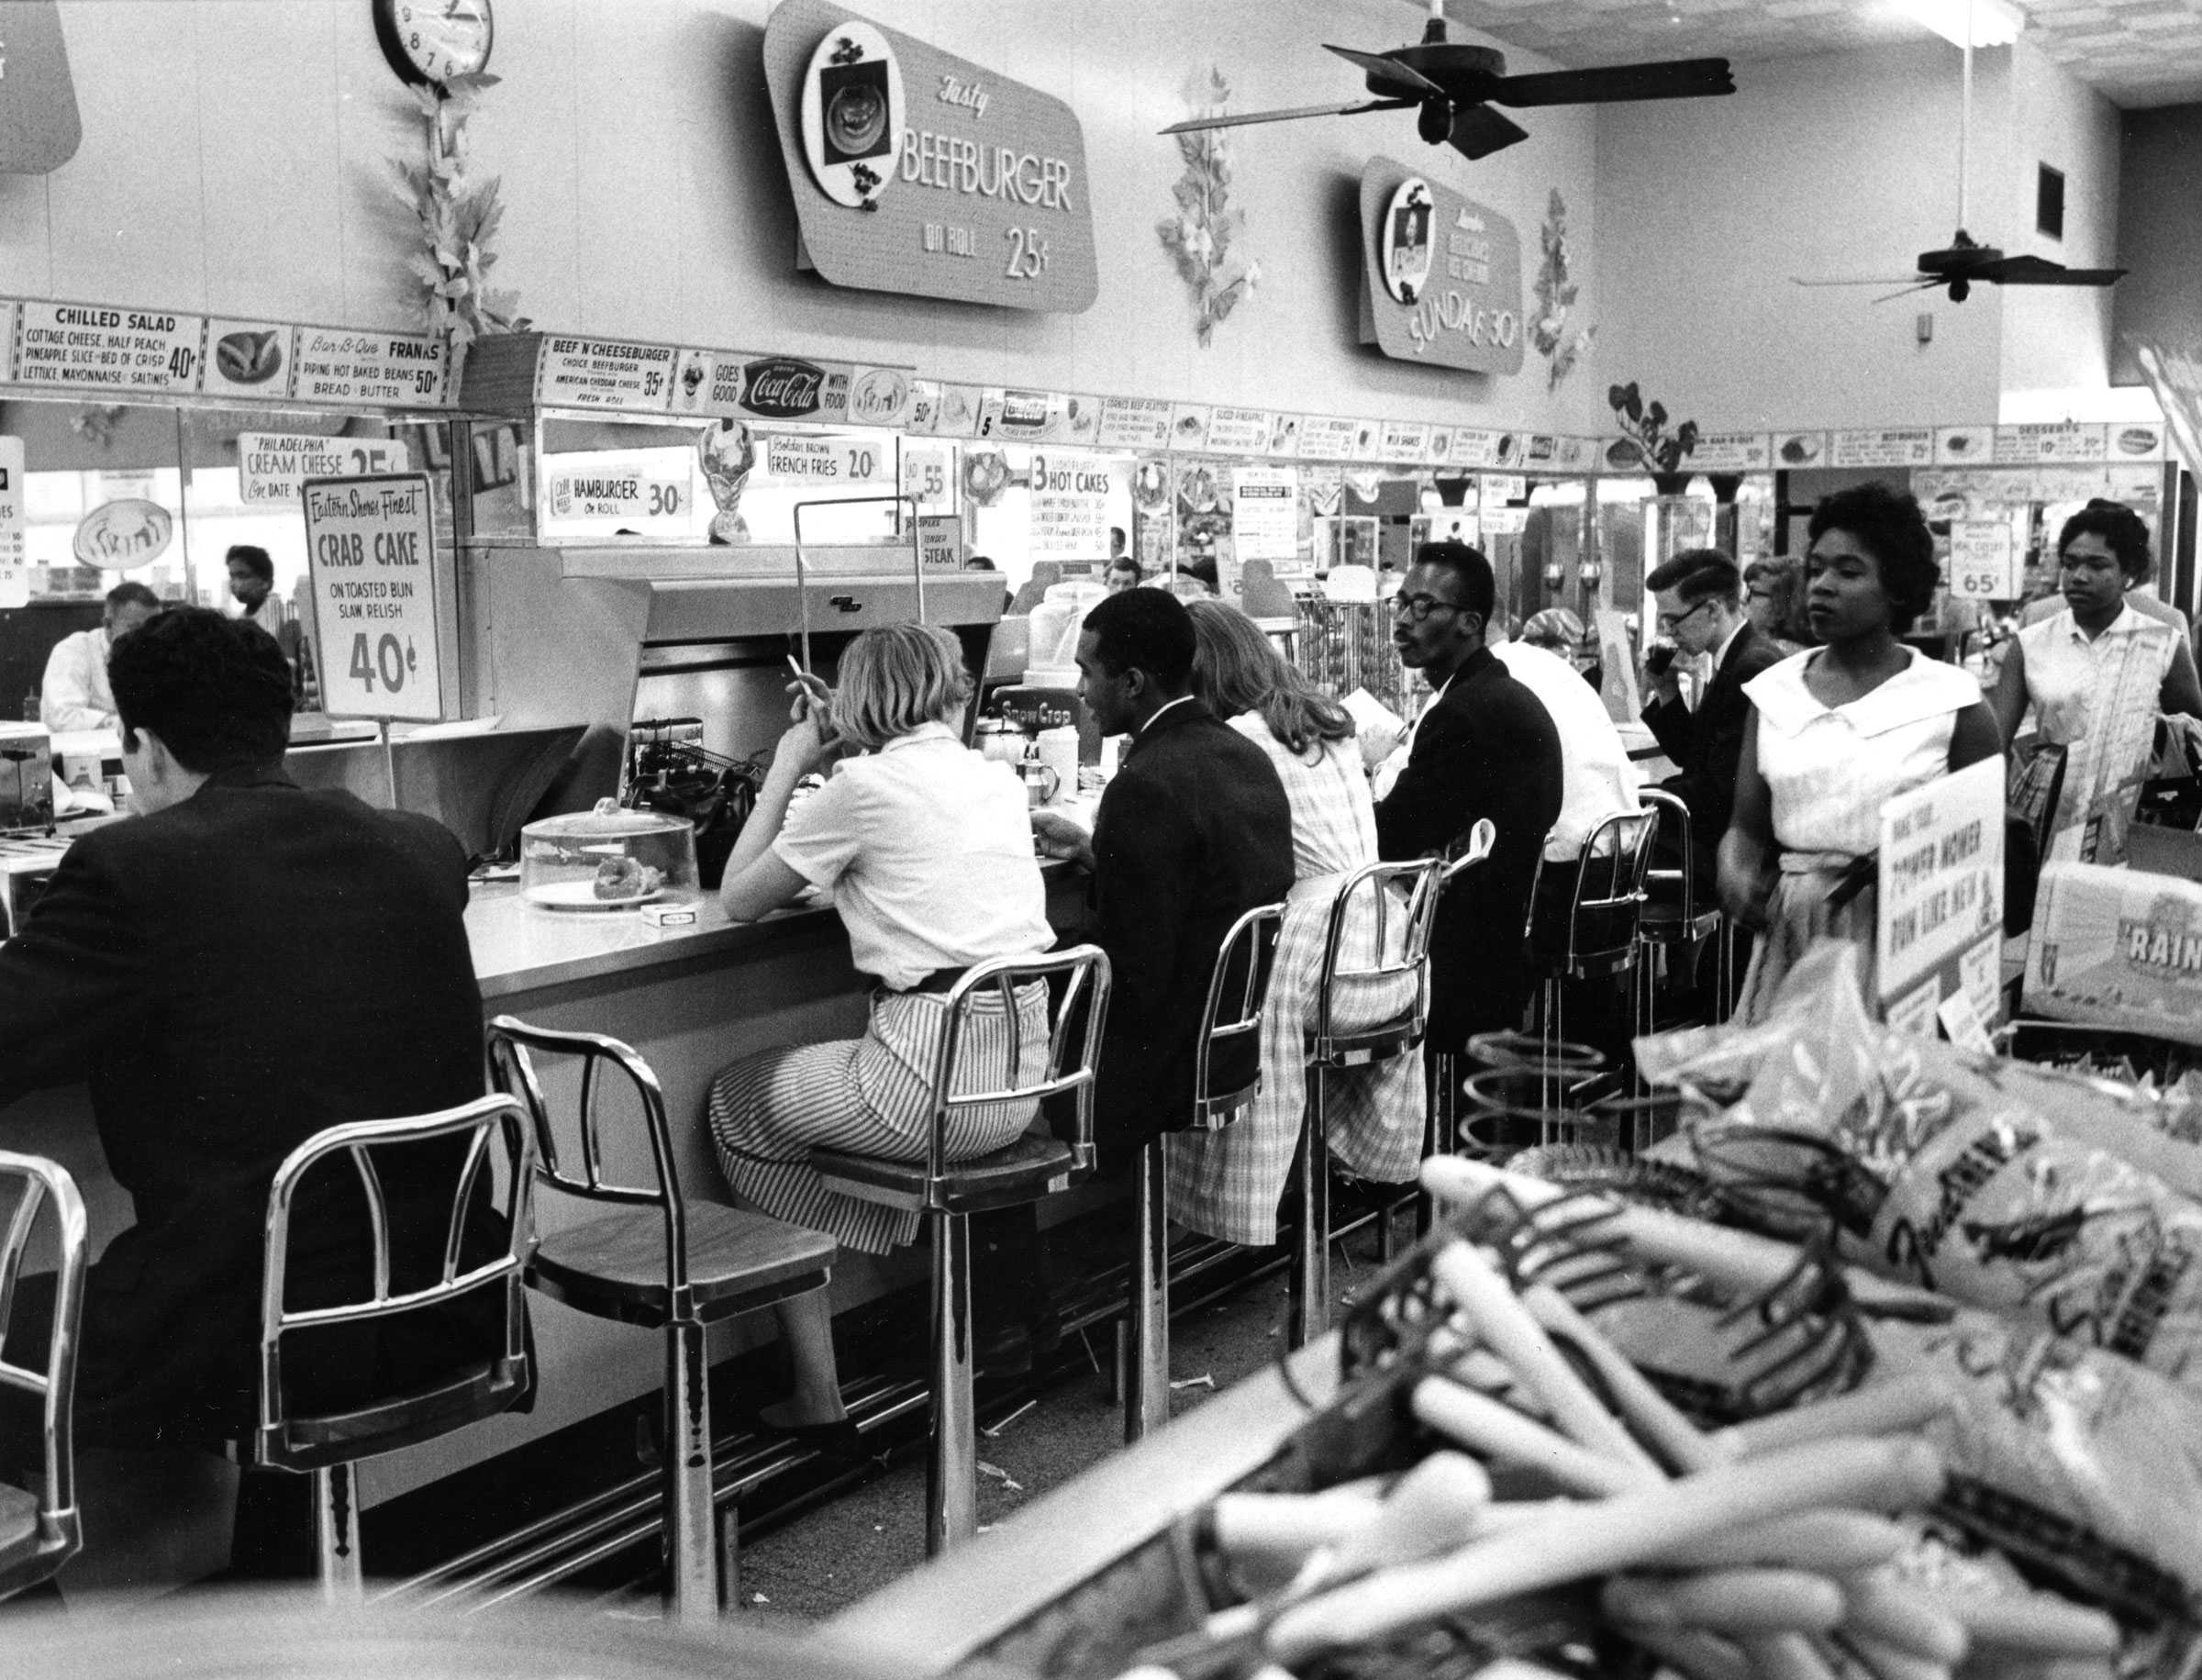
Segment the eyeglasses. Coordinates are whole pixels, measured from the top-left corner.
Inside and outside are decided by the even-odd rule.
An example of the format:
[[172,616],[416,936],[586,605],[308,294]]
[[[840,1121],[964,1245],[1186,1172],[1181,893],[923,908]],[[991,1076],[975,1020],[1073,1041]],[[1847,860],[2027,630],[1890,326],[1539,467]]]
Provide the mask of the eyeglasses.
[[1400,594],[1393,598],[1392,610],[1395,617],[1405,615],[1417,623],[1425,621],[1432,612],[1440,609],[1456,613],[1466,609],[1460,606],[1424,593]]
[[1657,616],[1656,621],[1660,629],[1670,633],[1677,629],[1698,612],[1712,605],[1712,596],[1701,600],[1682,613],[1674,615],[1662,613]]

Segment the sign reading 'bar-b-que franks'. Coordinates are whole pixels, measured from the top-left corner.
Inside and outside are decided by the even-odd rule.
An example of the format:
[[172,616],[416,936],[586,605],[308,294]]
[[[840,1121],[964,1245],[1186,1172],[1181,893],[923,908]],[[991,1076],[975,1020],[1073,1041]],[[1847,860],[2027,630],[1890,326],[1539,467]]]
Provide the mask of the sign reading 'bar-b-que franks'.
[[1098,290],[1087,172],[1081,125],[1063,102],[902,33],[873,24],[829,0],[784,0],[765,26],[764,64],[806,260],[824,279],[839,285],[1042,311],[1080,312],[1090,306]]

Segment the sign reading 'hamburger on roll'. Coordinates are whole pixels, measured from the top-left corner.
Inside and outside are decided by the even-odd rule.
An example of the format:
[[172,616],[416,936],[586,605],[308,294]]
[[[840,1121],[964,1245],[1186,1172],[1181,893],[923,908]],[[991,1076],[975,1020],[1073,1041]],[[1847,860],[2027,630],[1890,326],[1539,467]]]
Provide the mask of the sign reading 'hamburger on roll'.
[[784,0],[765,25],[764,66],[797,215],[805,263],[837,285],[1049,312],[1083,312],[1097,295],[1097,277],[1082,128],[1071,108],[1059,99],[851,12],[832,0]]

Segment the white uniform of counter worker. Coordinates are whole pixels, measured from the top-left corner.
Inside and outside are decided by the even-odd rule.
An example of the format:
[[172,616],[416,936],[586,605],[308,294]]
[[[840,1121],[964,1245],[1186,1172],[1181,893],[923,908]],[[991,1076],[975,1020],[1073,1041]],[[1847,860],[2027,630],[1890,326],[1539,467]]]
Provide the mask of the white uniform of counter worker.
[[[829,896],[845,924],[855,965],[879,980],[862,1039],[762,1051],[730,1064],[712,1085],[708,1118],[728,1183],[743,1205],[832,1234],[843,1246],[879,1254],[914,1240],[918,1216],[831,1192],[806,1162],[820,1146],[894,1160],[922,1161],[929,1146],[931,1063],[948,990],[967,967],[998,957],[1037,954],[1052,944],[1024,784],[1009,767],[962,746],[948,719],[960,717],[972,691],[957,643],[946,632],[916,624],[864,631],[841,658],[840,689],[829,698],[813,678],[800,693],[753,812],[729,860],[720,896],[729,917],[755,920],[813,887]],[[959,1048],[957,1089],[965,1093],[1038,1082],[1049,1046],[1046,986],[1033,983],[1017,994],[1019,1065],[1011,1068],[1012,1023],[996,995],[983,995]],[[794,1397],[760,1414],[770,1427],[833,1430],[842,1419],[825,1293],[816,1292],[776,1307],[797,1374]],[[947,1158],[967,1160],[1006,1146],[1028,1129],[1037,1107],[1029,1102],[956,1110],[949,1124]],[[823,785],[789,813],[794,786],[840,745],[869,751],[840,762]]]
[[107,592],[102,625],[61,638],[50,651],[41,684],[39,721],[50,734],[117,730],[119,718],[106,670],[114,641],[138,628],[162,607],[160,598],[143,584],[128,580]]

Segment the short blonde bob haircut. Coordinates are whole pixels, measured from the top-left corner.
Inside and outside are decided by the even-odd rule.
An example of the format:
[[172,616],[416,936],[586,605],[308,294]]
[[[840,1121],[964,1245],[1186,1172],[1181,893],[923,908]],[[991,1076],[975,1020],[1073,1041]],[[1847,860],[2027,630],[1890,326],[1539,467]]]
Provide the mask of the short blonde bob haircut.
[[841,656],[830,718],[839,734],[855,745],[872,751],[930,721],[957,725],[974,688],[953,634],[939,627],[907,623],[869,629],[858,635]]

